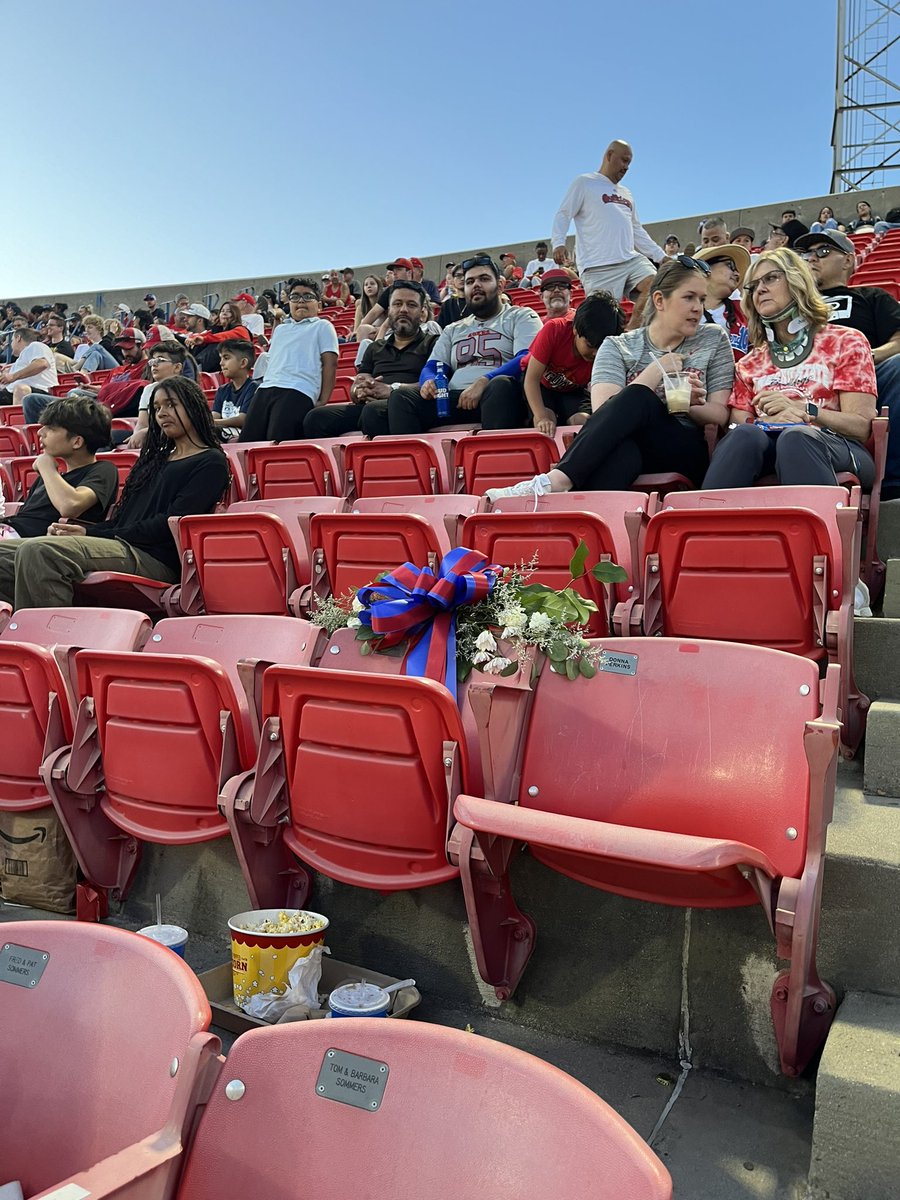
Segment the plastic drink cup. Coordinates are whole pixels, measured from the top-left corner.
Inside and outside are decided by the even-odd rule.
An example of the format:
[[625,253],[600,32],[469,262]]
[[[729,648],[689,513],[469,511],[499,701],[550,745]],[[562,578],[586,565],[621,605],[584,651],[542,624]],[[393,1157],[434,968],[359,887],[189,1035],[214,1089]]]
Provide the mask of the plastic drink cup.
[[690,376],[682,373],[664,375],[664,383],[667,408],[670,413],[686,413],[690,410],[691,390]]
[[189,935],[184,928],[168,924],[155,925],[157,924],[138,929],[139,934],[168,947],[181,957],[185,958],[185,950]]
[[375,984],[362,981],[346,984],[337,988],[330,994],[328,1002],[331,1017],[386,1017],[390,1010],[392,997],[386,990]]

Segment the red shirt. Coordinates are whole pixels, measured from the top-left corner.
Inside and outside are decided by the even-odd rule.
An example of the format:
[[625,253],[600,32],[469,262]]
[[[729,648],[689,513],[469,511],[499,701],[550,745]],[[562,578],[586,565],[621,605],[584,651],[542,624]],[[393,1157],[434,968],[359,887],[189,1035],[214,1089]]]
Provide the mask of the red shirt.
[[840,410],[838,395],[843,392],[878,395],[871,348],[865,336],[858,330],[829,324],[817,332],[812,351],[801,364],[779,368],[771,359],[768,347],[757,347],[736,363],[733,393],[730,401],[731,407],[757,415],[754,400],[759,393],[766,391],[783,391],[800,394],[805,400],[812,401],[822,408]]
[[556,318],[546,322],[533,341],[525,358],[523,369],[527,367],[528,360],[533,357],[545,365],[545,372],[540,383],[549,389],[560,392],[570,392],[585,389],[589,385],[593,364],[577,355],[574,344],[574,315]]

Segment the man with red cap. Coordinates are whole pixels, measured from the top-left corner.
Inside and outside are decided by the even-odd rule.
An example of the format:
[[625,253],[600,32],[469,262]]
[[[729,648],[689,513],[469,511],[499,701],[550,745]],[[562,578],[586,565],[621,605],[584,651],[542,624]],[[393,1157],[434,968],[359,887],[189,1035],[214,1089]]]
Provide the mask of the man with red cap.
[[256,299],[245,290],[233,297],[232,303],[237,305],[242,315],[242,324],[249,332],[252,338],[264,336],[265,325],[263,317],[256,310]]
[[521,286],[524,275],[523,269],[518,266],[516,256],[509,252],[505,252],[499,255],[504,289],[508,291]]
[[412,279],[423,287],[430,300],[436,305],[440,305],[440,296],[436,284],[431,280],[424,278],[424,264],[419,258],[413,257],[410,260],[412,270],[411,275]]

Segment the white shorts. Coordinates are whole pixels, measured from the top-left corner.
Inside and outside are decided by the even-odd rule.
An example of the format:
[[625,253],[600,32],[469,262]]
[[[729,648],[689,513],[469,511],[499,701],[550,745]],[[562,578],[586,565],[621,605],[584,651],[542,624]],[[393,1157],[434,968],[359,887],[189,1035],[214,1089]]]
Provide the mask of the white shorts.
[[641,254],[636,254],[622,262],[587,268],[581,272],[580,276],[586,294],[600,289],[609,291],[616,300],[629,297],[631,292],[642,280],[656,276],[656,269],[647,257]]

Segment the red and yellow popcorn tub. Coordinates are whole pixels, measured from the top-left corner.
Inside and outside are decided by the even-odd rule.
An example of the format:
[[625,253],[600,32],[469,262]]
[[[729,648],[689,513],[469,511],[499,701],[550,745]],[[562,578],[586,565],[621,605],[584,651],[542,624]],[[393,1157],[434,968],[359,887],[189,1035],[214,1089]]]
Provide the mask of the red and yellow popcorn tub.
[[297,960],[308,956],[314,947],[323,945],[329,921],[324,915],[307,910],[285,909],[267,909],[244,912],[232,917],[228,922],[231,933],[234,1002],[239,1008],[255,994],[273,992],[283,994],[288,985],[288,973]]

